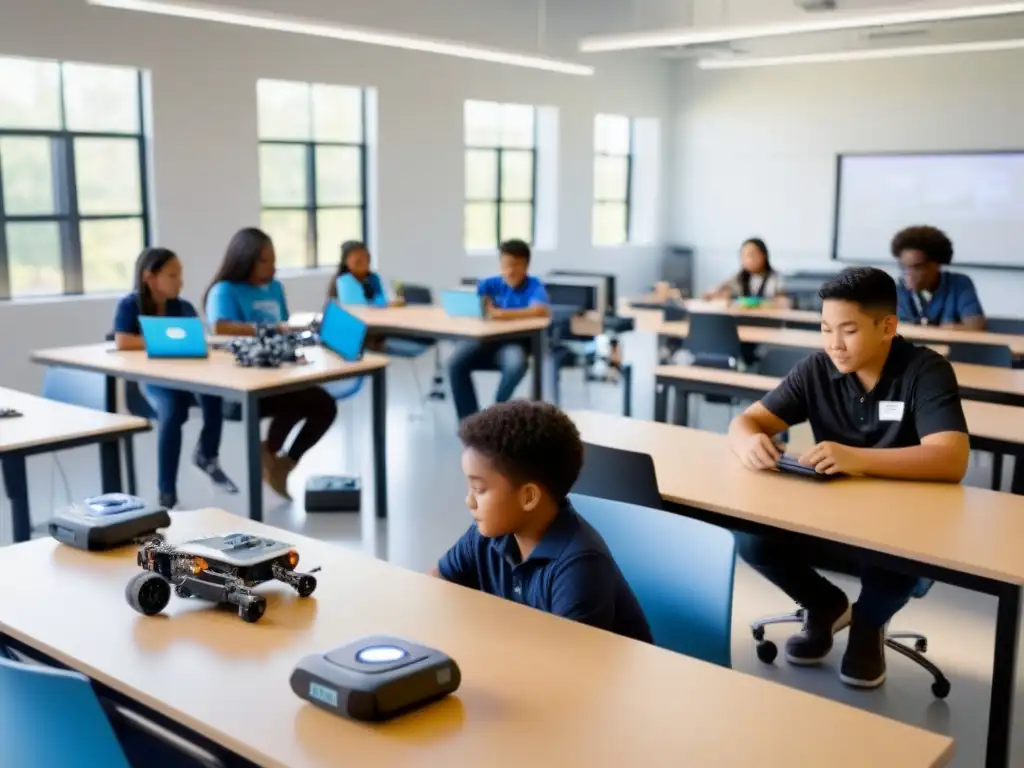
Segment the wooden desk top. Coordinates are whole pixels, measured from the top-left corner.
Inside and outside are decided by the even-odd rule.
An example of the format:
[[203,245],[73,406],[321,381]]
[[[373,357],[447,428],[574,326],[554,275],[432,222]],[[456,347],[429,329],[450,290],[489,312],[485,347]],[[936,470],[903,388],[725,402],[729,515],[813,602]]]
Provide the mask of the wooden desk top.
[[33,362],[101,372],[128,379],[158,380],[182,384],[221,388],[241,392],[253,392],[303,383],[313,384],[371,372],[387,365],[388,357],[368,352],[359,362],[349,363],[318,347],[304,349],[310,364],[284,365],[276,369],[244,368],[236,364],[233,355],[221,350],[211,350],[208,359],[149,359],[145,351],[116,351],[107,343],[35,351],[32,356]]
[[105,435],[139,432],[150,429],[148,421],[139,417],[108,413],[83,407],[66,404],[7,388],[0,388],[0,407],[12,408],[22,413],[21,417],[0,419],[0,453],[37,448],[52,444]]
[[[134,613],[125,602],[124,585],[137,572],[134,547],[101,554],[82,552],[44,538],[0,550],[0,579],[16,580],[32,574],[32,589],[0,589],[0,628],[15,638],[182,723],[260,765],[270,768],[352,765],[407,766],[631,765],[642,755],[679,765],[861,768],[865,765],[935,766],[947,764],[954,750],[950,739],[797,690],[685,657],[405,570],[370,557],[214,510],[172,513],[171,542],[238,529],[277,537],[297,545],[305,568],[322,565],[315,596],[303,601],[281,583],[258,588],[268,597],[268,612],[257,625],[244,624],[233,612],[174,597],[164,615],[147,619]],[[405,637],[449,652],[461,667],[462,687],[452,697],[389,724],[373,726],[346,721],[298,699],[289,687],[289,675],[299,658],[378,632]],[[225,689],[231,689],[238,704],[224,705]]]
[[[397,332],[419,333],[439,337],[462,337],[476,339],[483,339],[546,329],[550,324],[550,318],[533,318],[517,320],[490,320],[449,316],[442,307],[422,305],[384,308],[355,305],[345,305],[345,310],[364,321],[370,329],[385,329]],[[306,327],[319,317],[318,313],[294,313],[289,322],[296,327]]]
[[959,485],[846,478],[827,483],[811,482],[774,472],[753,472],[744,468],[730,450],[726,436],[688,428],[588,412],[572,413],[584,439],[596,444],[650,454],[654,459],[661,493],[667,500],[732,517],[948,568],[952,570],[1024,586],[1024,553],[1019,544],[1024,538],[1024,497]]

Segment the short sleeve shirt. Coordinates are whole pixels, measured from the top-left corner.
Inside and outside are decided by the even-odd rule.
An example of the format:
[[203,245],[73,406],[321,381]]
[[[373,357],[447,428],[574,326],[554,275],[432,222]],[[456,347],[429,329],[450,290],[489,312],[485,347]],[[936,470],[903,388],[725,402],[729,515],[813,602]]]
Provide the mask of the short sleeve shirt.
[[507,284],[501,276],[493,276],[480,281],[477,287],[478,295],[484,298],[489,298],[495,307],[501,309],[525,309],[535,305],[549,305],[549,299],[543,283],[538,278],[528,275],[519,286],[514,287]]
[[289,314],[283,287],[279,281],[275,280],[265,285],[254,285],[246,283],[218,282],[210,290],[206,305],[207,322],[213,327],[220,321],[259,324],[278,324],[288,320]]
[[[141,328],[139,320],[141,313],[140,301],[138,293],[132,293],[120,299],[115,309],[114,324],[114,333],[141,335]],[[177,298],[166,301],[164,316],[171,317],[196,317],[197,313],[193,305],[184,299]]]

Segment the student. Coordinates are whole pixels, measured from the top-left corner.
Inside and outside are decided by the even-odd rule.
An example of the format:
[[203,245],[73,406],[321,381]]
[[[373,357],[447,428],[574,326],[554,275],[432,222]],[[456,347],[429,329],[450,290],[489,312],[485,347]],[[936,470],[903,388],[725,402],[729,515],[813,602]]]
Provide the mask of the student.
[[912,226],[897,233],[891,244],[892,254],[903,266],[903,276],[898,285],[898,315],[900,321],[914,324],[937,325],[949,328],[972,330],[983,330],[985,325],[984,313],[972,281],[968,276],[943,270],[943,266],[950,264],[953,258],[953,244],[941,230],[930,226]]
[[[276,256],[271,238],[259,229],[247,228],[236,233],[231,240],[221,264],[204,298],[207,320],[217,334],[238,336],[253,335],[256,323],[284,327],[289,315],[283,285],[275,279]],[[311,387],[304,390],[260,399],[260,416],[272,419],[262,450],[263,478],[277,494],[289,500],[286,480],[303,455],[318,442],[329,429],[336,417],[337,407],[333,398],[323,388]],[[300,422],[304,422],[286,454],[281,453],[288,436]]]
[[[886,272],[872,268],[850,268],[823,285],[822,332],[825,349],[802,360],[775,390],[734,419],[729,429],[730,447],[748,469],[773,470],[781,453],[773,438],[794,425],[809,420],[817,444],[798,458],[801,463],[826,474],[866,475],[885,478],[960,483],[967,469],[970,446],[956,379],[949,362],[928,348],[915,346],[896,334],[896,284]],[[843,563],[820,552],[813,544],[799,544],[770,536],[737,535],[741,557],[808,611],[803,632],[788,639],[785,652],[789,661],[800,666],[820,663],[832,649],[834,633],[850,625],[849,643],[841,665],[841,680],[854,687],[871,688],[881,685],[885,678],[884,633],[888,621],[904,606],[918,586],[918,578],[861,563]],[[861,595],[852,608],[844,592],[820,575],[814,567],[860,574]]]
[[[219,490],[229,493],[238,493],[238,488],[221,468],[218,461],[223,422],[221,398],[146,384],[141,389],[157,414],[158,493],[160,505],[172,510],[177,504],[177,480],[182,443],[182,428],[189,416],[190,408],[198,401],[203,417],[203,425],[193,456],[193,464],[209,478]],[[145,345],[141,333],[139,316],[198,317],[192,304],[179,297],[183,286],[182,265],[175,253],[165,248],[149,248],[140,253],[135,266],[135,291],[118,301],[114,321],[115,346],[120,350],[145,350]]]
[[764,241],[758,238],[752,238],[745,241],[741,248],[741,270],[712,291],[702,296],[706,300],[720,299],[755,298],[769,301],[779,305],[788,305],[784,292],[781,277],[771,266],[768,248]]
[[371,261],[369,252],[365,244],[359,241],[347,241],[341,245],[341,258],[336,277],[329,289],[329,298],[336,299],[342,304],[368,305],[381,307],[392,306],[397,307],[405,304],[401,297],[389,300],[379,275],[371,270]]
[[[500,320],[550,316],[549,300],[542,281],[528,274],[531,255],[530,247],[523,240],[510,240],[500,245],[500,275],[487,278],[478,282],[477,291],[485,304],[489,319]],[[479,407],[471,376],[472,371],[490,369],[496,365],[502,373],[495,399],[499,403],[509,400],[526,374],[528,367],[528,345],[519,341],[503,343],[463,342],[454,353],[449,364],[449,376],[457,415],[460,421],[478,411]]]
[[576,513],[566,497],[578,477],[583,461],[583,444],[574,422],[553,405],[518,400],[484,410],[461,423],[462,467],[469,485],[466,502],[475,521],[431,571],[431,575],[560,616],[646,642],[653,642],[648,623],[636,598],[618,568],[601,536]]

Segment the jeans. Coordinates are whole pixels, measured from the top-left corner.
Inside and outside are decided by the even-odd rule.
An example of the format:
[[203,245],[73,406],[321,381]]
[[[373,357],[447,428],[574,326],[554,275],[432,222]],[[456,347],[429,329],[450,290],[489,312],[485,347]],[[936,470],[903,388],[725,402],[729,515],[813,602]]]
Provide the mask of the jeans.
[[845,593],[818,573],[816,567],[857,576],[861,578],[861,592],[854,606],[854,619],[875,627],[882,627],[900,610],[904,607],[918,589],[920,578],[840,558],[830,553],[818,551],[813,545],[791,543],[782,538],[735,532],[737,547],[742,559],[801,606],[811,611],[827,607],[845,599]]
[[459,421],[477,412],[479,405],[471,377],[472,371],[500,369],[501,377],[494,400],[499,403],[508,401],[526,375],[528,368],[528,352],[524,344],[516,342],[494,344],[471,342],[463,342],[458,347],[449,362],[449,374],[454,404]]
[[218,459],[223,423],[223,400],[218,397],[203,395],[151,385],[143,385],[143,392],[157,414],[158,423],[157,430],[158,486],[160,494],[177,498],[176,486],[182,443],[182,427],[188,419],[190,408],[198,401],[203,417],[203,424],[198,443],[198,452],[207,460]]

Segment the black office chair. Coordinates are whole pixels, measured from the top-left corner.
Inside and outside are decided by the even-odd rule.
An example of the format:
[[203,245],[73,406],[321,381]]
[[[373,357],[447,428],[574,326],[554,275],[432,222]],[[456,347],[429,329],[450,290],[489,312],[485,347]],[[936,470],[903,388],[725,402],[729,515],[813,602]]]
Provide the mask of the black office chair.
[[801,361],[813,353],[811,350],[793,347],[772,347],[762,356],[757,366],[757,372],[763,376],[784,377]]
[[1024,318],[996,317],[987,317],[985,323],[985,330],[992,333],[1024,335]]
[[658,486],[654,463],[651,455],[586,443],[583,466],[571,493],[657,509],[663,509],[662,498]]
[[737,324],[734,318],[728,315],[713,313],[692,313],[689,317],[689,329],[686,341],[686,347],[694,357],[694,364],[710,367],[729,369],[736,369],[744,357],[742,343],[739,338]]
[[949,344],[949,351],[948,358],[950,362],[1011,368],[1013,364],[1013,355],[1009,346],[978,343],[969,343],[955,342]]

